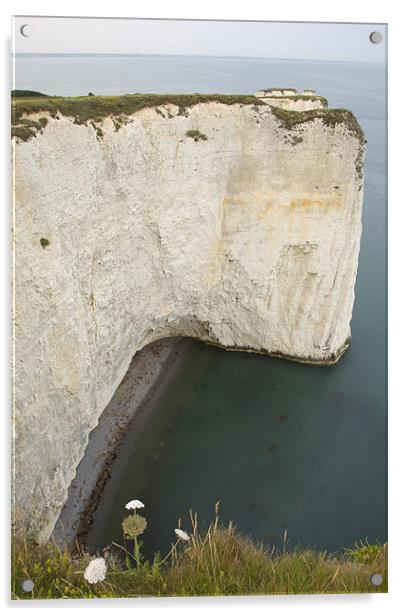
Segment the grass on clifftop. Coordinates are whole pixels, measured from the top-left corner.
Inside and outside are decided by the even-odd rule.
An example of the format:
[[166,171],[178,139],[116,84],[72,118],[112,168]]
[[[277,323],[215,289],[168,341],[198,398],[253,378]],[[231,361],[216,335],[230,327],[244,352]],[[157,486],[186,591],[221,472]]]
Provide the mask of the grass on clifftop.
[[23,116],[36,113],[48,113],[55,118],[61,115],[72,117],[76,124],[85,124],[90,121],[100,122],[107,117],[114,117],[118,118],[128,116],[144,108],[171,104],[179,106],[178,116],[184,114],[186,109],[200,103],[205,103],[213,101],[228,105],[238,104],[265,105],[262,101],[252,95],[197,94],[130,94],[132,95],[114,96],[53,97],[49,96],[12,96],[12,125],[14,129],[19,127],[24,120]]
[[14,99],[14,97],[22,97],[26,98],[39,97],[43,98],[49,96],[45,94],[37,91],[29,90],[13,90],[11,91],[11,95]]
[[281,101],[284,100],[290,100],[297,101],[301,100],[306,101],[321,101],[325,108],[329,107],[328,106],[328,102],[326,98],[321,96],[315,95],[310,95],[297,94],[293,95],[283,95],[285,96],[275,95],[262,98],[272,99],[276,99]]
[[[157,553],[151,563],[141,556],[142,542],[138,539],[146,525],[146,520],[135,511],[126,518],[123,526],[127,533],[134,533],[138,549],[131,549],[133,542],[128,542],[120,549],[121,559],[110,547],[103,551],[103,556],[98,561],[78,548],[73,552],[61,549],[51,542],[41,546],[24,538],[16,539],[13,548],[12,585],[12,599],[167,596],[240,595],[387,592],[387,546],[362,544],[338,556],[306,550],[272,552],[237,533],[231,524],[226,528],[219,526],[218,515],[205,533],[198,529],[196,516],[191,513],[191,532],[180,535],[170,551],[164,558]],[[378,572],[384,580],[380,586],[372,586],[371,576]],[[32,580],[35,586],[31,592],[24,592],[22,586],[23,580]]]
[[273,106],[272,109],[273,113],[277,118],[283,127],[290,130],[302,124],[317,118],[321,119],[325,126],[329,126],[334,127],[339,124],[344,124],[352,134],[358,137],[361,144],[365,143],[364,133],[358,121],[351,111],[339,108],[333,109],[316,109],[297,112],[288,110]]
[[[23,96],[12,96],[12,135],[22,140],[27,140],[44,129],[47,122],[46,116],[34,121],[27,118],[30,114],[47,113],[53,118],[57,119],[61,115],[71,117],[76,124],[86,124],[90,122],[100,122],[107,117],[112,117],[117,129],[121,126],[126,117],[144,108],[172,104],[178,106],[178,115],[187,115],[187,109],[199,103],[205,103],[213,101],[228,105],[234,104],[269,107],[264,101],[252,95],[198,94],[133,94],[121,96],[85,96],[81,97]],[[290,111],[281,109],[277,107],[270,107],[272,112],[286,130],[291,130],[299,125],[317,118],[321,119],[326,126],[335,126],[342,123],[364,143],[364,134],[357,120],[350,111],[343,109],[319,109],[304,111]]]

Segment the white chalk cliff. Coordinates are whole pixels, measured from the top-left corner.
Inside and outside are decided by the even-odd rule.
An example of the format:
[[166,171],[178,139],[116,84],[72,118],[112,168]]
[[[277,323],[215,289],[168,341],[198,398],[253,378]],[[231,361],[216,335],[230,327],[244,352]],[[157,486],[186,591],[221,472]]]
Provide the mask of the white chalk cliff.
[[134,354],[151,341],[170,336],[189,336],[224,347],[278,355],[302,361],[334,362],[348,346],[361,232],[363,141],[352,121],[329,121],[330,115],[306,116],[288,126],[268,105],[203,102],[182,111],[174,104],[145,108],[129,116],[119,131],[109,116],[95,127],[75,124],[70,116],[49,117],[44,130],[25,142],[14,138],[15,226],[15,402],[14,505],[31,531],[42,541],[50,536],[90,434],[125,373]]
[[316,95],[313,90],[304,90],[300,93],[293,89],[287,89],[283,90],[272,88],[268,90],[261,90],[255,93],[255,96],[267,104],[272,106],[276,106],[286,110],[301,111],[326,108],[328,103],[324,97]]

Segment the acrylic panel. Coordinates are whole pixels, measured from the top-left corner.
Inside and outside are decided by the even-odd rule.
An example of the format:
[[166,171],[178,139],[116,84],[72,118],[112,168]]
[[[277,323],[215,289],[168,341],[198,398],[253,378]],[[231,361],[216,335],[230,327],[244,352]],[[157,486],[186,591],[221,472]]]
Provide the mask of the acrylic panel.
[[13,530],[12,597],[25,599],[160,596],[387,592],[386,420],[387,416],[386,253],[386,64],[387,25],[379,24],[264,22],[122,19],[18,16],[14,18],[12,116],[13,194]]

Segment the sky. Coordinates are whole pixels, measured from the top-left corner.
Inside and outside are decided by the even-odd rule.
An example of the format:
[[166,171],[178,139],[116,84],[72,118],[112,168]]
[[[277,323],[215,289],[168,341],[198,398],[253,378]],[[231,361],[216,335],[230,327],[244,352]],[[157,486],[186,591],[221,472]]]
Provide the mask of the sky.
[[[15,53],[127,53],[152,54],[238,56],[369,62],[385,62],[386,25],[381,24],[342,24],[322,23],[260,22],[122,19],[39,17],[20,17],[15,17]],[[377,45],[370,43],[369,34],[376,30],[383,34],[384,41]],[[23,31],[30,36],[22,36],[20,28],[27,24]]]

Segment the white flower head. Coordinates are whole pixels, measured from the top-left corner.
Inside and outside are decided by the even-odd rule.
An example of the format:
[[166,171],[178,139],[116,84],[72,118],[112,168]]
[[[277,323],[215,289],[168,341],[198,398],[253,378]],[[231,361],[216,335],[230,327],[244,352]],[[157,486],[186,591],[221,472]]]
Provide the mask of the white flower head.
[[106,564],[105,559],[101,557],[91,560],[84,572],[84,576],[85,580],[91,584],[94,584],[104,580],[106,576],[107,567]]
[[126,509],[131,510],[135,510],[139,508],[143,508],[146,506],[139,500],[135,499],[128,502],[125,506]]
[[190,539],[190,537],[187,532],[184,531],[176,528],[174,531],[179,538],[185,541],[189,541]]

